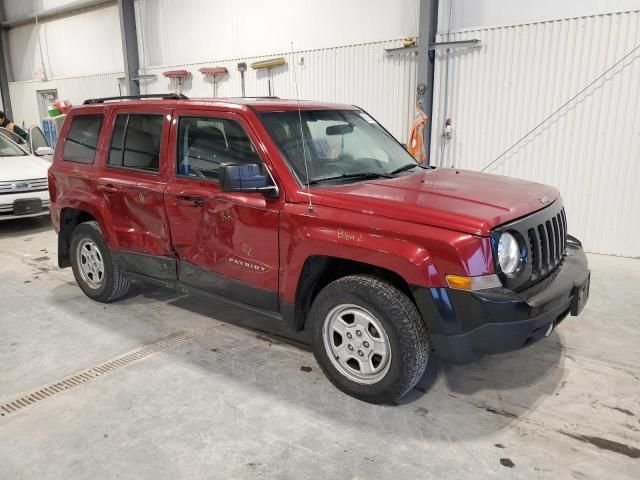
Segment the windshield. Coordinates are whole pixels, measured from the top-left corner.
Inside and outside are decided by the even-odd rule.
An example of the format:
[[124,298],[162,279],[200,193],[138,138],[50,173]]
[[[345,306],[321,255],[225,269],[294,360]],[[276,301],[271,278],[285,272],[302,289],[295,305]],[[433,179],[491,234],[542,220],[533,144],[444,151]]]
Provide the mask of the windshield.
[[[306,184],[305,154],[310,184],[337,182],[352,182],[368,178],[389,177],[419,166],[411,155],[371,117],[362,111],[352,110],[303,110],[297,111],[271,112],[262,115],[266,127],[302,183]],[[304,133],[304,146],[301,140],[301,128]],[[299,115],[303,118],[301,127]]]
[[0,157],[5,157],[24,156],[28,154],[13,142],[4,136],[5,135],[0,134]]

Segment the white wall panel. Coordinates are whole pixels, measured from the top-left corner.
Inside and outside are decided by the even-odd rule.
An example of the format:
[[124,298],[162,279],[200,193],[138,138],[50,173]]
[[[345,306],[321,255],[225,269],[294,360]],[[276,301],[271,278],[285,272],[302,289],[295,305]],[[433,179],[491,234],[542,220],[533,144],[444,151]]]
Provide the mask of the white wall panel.
[[418,35],[418,0],[189,0],[136,0],[141,65],[148,67],[169,64],[202,62],[212,58],[231,58],[252,56],[290,50],[290,42],[294,43],[296,51],[352,44],[359,44]]
[[92,98],[119,95],[119,82],[117,78],[123,76],[123,72],[98,75],[55,79],[46,82],[38,81],[12,82],[9,86],[15,122],[29,126],[40,123],[40,116],[38,102],[38,91],[43,90],[57,89],[59,98],[68,100],[75,105],[81,104],[86,98]]
[[[163,93],[171,90],[170,81],[161,75],[165,70],[186,69],[193,74],[183,87],[183,93],[193,98],[214,96],[212,86],[197,69],[207,66],[225,66],[230,72],[218,84],[218,97],[241,97],[240,75],[236,63],[245,62],[249,65],[253,62],[283,55],[288,63],[284,66],[273,68],[271,74],[272,94],[285,98],[295,98],[293,65],[297,66],[298,85],[301,99],[305,99],[354,104],[363,108],[376,118],[400,141],[406,142],[414,110],[416,79],[416,56],[411,54],[388,56],[384,50],[402,45],[400,39],[359,45],[295,52],[293,56],[287,52],[261,57],[248,57],[213,61],[204,63],[158,67],[141,71],[143,73],[157,75],[156,80],[141,83],[141,93]],[[10,89],[15,119],[20,123],[30,124],[39,123],[38,90],[58,89],[59,97],[78,104],[87,98],[105,96],[114,96],[119,94],[117,77],[122,73],[55,79],[46,82],[38,81],[11,82]],[[268,94],[268,73],[264,70],[253,70],[249,67],[245,74],[246,96],[263,96]]]
[[77,0],[35,0],[35,2],[31,0],[1,0],[4,11],[5,18],[8,20],[13,20],[24,17],[33,13],[34,11],[34,6],[36,7],[38,12],[54,8],[62,7],[69,4],[77,3]]
[[583,16],[636,10],[640,8],[640,0],[535,0],[440,0],[439,25],[439,32],[444,33],[448,27],[448,13],[452,2],[452,30],[459,30],[473,28],[520,24],[569,18]]
[[[416,56],[410,54],[389,56],[385,54],[385,49],[401,46],[401,41],[391,41],[295,52],[293,60],[291,53],[282,53],[261,57],[247,57],[183,65],[176,65],[146,69],[140,73],[157,74],[157,79],[141,87],[142,93],[160,93],[170,91],[170,81],[161,75],[164,70],[187,69],[193,76],[184,84],[183,93],[190,97],[213,97],[213,88],[199,72],[199,68],[207,66],[224,66],[230,71],[218,85],[218,97],[241,97],[241,82],[236,63],[245,62],[249,65],[253,62],[283,55],[287,61],[287,65],[271,69],[272,94],[284,98],[295,98],[293,66],[297,65],[297,71],[300,99],[306,99],[355,104],[363,108],[376,118],[400,140],[406,143],[415,100],[416,72]],[[268,94],[268,73],[264,70],[253,70],[249,67],[245,74],[246,96],[264,96]]]
[[[513,26],[471,30],[451,34],[451,40],[482,39],[482,48],[457,51],[452,55],[450,65],[450,108],[444,113],[446,58],[442,52],[437,55],[432,152],[432,162],[456,167],[480,170],[554,111],[640,43],[640,12],[635,11]],[[583,241],[588,251],[635,257],[640,256],[640,101],[640,49],[634,54],[586,91],[491,168],[488,172],[519,177],[553,185],[563,193],[571,233]],[[445,117],[451,117],[455,128],[454,138],[447,142],[440,134]],[[440,154],[445,144],[445,155]]]
[[49,78],[77,76],[111,72],[124,69],[118,11],[118,7],[114,5],[85,13],[41,23],[37,27],[34,23],[9,30],[7,34],[7,45],[10,67],[10,80],[17,81],[31,80],[35,78],[35,72],[42,66],[38,38],[41,42],[44,65]]

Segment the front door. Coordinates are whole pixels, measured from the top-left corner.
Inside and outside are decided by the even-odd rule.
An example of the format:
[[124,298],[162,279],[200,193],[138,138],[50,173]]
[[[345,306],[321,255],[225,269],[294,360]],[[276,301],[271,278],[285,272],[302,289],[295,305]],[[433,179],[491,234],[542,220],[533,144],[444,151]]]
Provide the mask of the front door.
[[265,168],[262,157],[256,149],[255,136],[246,123],[236,114],[184,110],[176,112],[172,127],[170,152],[173,157],[174,170],[165,194],[165,203],[171,229],[172,242],[179,259],[179,278],[184,284],[267,310],[278,311],[278,224],[281,199],[272,199],[259,194],[227,193],[219,191],[218,170],[221,163],[245,163],[258,164]]

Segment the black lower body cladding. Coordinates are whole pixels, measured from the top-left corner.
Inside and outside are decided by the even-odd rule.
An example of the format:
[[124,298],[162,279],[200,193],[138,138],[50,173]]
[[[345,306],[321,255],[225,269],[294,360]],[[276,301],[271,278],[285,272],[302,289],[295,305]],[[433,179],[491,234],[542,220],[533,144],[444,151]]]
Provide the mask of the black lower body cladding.
[[517,293],[504,288],[499,288],[470,292],[445,288],[433,288],[413,287],[413,294],[428,329],[435,354],[443,360],[454,363],[467,363],[483,355],[507,352],[527,346],[542,338],[569,314],[577,315],[585,304],[589,294],[590,273],[586,257],[580,245],[568,245],[566,257],[550,276],[522,292]]

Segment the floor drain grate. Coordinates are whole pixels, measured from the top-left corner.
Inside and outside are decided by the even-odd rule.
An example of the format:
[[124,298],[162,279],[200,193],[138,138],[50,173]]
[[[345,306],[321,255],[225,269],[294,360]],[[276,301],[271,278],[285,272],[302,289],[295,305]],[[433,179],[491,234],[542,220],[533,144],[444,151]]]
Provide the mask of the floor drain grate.
[[178,332],[165,338],[116,357],[98,365],[76,373],[54,383],[49,384],[15,399],[0,405],[0,416],[5,417],[45,399],[63,392],[118,369],[143,359],[153,354],[195,337],[193,332]]

